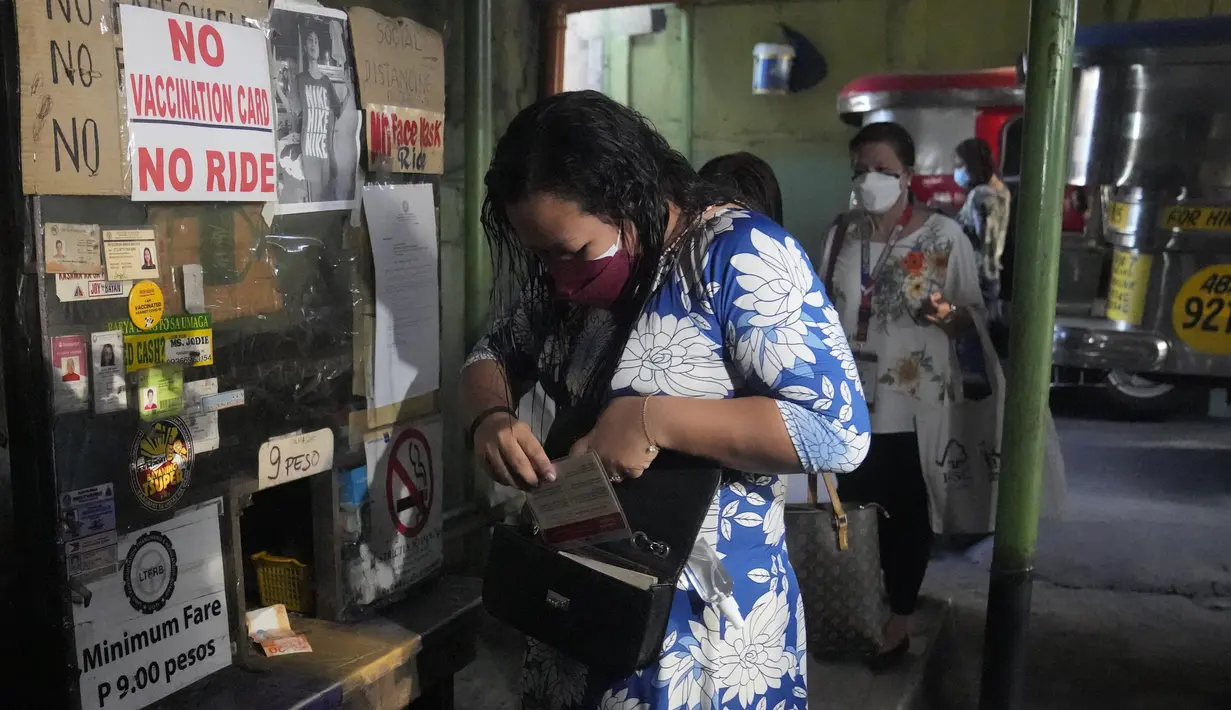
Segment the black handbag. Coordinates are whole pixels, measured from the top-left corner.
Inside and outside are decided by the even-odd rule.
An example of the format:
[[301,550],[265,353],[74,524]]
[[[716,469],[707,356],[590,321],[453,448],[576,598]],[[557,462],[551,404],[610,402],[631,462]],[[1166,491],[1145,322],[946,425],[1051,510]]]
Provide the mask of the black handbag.
[[[658,580],[644,590],[562,555],[546,546],[533,523],[495,525],[484,574],[483,602],[488,614],[588,667],[621,678],[658,661],[678,582],[723,476],[722,468],[710,461],[664,449],[641,476],[613,486],[633,536],[577,550],[597,560],[645,574]],[[596,417],[575,415],[583,410],[595,414],[599,408],[593,399],[573,412],[559,412],[544,443],[545,453],[554,460],[566,455],[572,444],[588,433]],[[614,349],[600,368],[596,382],[609,382],[620,357]]]
[[615,491],[633,533],[632,538],[584,548],[593,558],[653,576],[658,581],[645,590],[624,582],[568,558],[548,548],[532,525],[497,525],[493,532],[483,583],[483,604],[490,615],[581,663],[620,678],[658,661],[678,579],[687,561],[723,475],[714,463],[663,451],[641,477],[616,484]]

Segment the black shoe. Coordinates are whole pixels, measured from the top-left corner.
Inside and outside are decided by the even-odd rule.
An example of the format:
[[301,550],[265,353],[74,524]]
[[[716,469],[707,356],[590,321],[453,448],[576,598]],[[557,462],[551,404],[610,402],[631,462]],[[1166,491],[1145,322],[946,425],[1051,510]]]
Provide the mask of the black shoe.
[[909,657],[910,639],[908,635],[896,646],[888,651],[868,654],[865,661],[868,668],[875,674],[886,672],[900,665]]

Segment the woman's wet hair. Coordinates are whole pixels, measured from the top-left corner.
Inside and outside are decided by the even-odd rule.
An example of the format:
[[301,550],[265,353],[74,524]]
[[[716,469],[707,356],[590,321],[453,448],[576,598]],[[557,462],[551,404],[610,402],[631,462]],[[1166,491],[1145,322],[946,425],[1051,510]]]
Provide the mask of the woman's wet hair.
[[713,158],[700,169],[699,174],[703,179],[720,186],[736,194],[740,203],[769,217],[779,224],[783,221],[782,197],[779,184],[770,165],[756,155],[746,152],[738,152]]
[[848,143],[849,152],[854,153],[864,146],[875,143],[884,143],[890,146],[901,163],[908,169],[914,169],[916,162],[916,149],[914,141],[909,132],[899,124],[891,122],[878,122],[865,125]]
[[[482,209],[482,221],[491,252],[496,277],[492,295],[493,314],[504,313],[520,293],[551,294],[550,277],[539,258],[521,244],[507,215],[510,207],[541,193],[576,203],[582,211],[613,225],[631,224],[635,229],[638,247],[634,272],[614,309],[616,328],[627,328],[645,300],[663,250],[671,203],[680,210],[678,225],[689,225],[710,205],[734,201],[734,196],[700,178],[683,155],[671,148],[643,116],[597,91],[562,92],[538,101],[516,115],[497,144],[485,180],[487,192]],[[553,334],[566,339],[580,331],[580,323],[565,320],[566,307],[553,308],[546,322],[531,324],[537,335]],[[557,373],[546,373],[550,379],[562,382],[568,358]],[[592,367],[592,376],[604,368]]]
[[969,187],[986,184],[990,181],[993,176],[998,176],[991,149],[988,143],[980,138],[971,138],[963,141],[956,147],[955,151],[965,164],[970,177]]

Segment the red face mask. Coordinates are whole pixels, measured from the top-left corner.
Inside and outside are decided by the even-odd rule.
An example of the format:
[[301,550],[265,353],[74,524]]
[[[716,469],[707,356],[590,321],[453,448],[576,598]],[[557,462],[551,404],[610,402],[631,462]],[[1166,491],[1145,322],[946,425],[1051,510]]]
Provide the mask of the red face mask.
[[555,298],[587,306],[608,308],[618,299],[631,273],[632,267],[631,255],[617,242],[609,253],[597,259],[586,261],[571,260],[547,262],[546,267],[553,279]]

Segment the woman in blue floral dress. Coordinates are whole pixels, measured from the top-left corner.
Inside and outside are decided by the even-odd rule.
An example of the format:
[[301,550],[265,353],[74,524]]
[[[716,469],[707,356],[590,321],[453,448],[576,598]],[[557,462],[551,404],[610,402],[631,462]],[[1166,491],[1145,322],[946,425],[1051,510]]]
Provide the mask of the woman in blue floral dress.
[[735,596],[745,621],[740,629],[681,582],[658,662],[628,677],[612,677],[584,666],[531,639],[523,671],[523,707],[535,710],[722,708],[781,710],[807,707],[805,619],[784,539],[785,484],[777,473],[852,472],[869,448],[869,423],[858,374],[838,318],[797,241],[769,218],[743,208],[699,177],[638,114],[592,91],[549,97],[519,113],[499,143],[486,179],[485,228],[497,265],[496,318],[462,370],[462,406],[477,456],[496,482],[526,488],[555,478],[551,463],[525,421],[535,414],[509,409],[537,381],[557,405],[556,418],[585,423],[573,451],[593,450],[616,481],[641,476],[661,447],[715,460],[731,472],[713,501],[701,535],[717,550],[735,581]]

